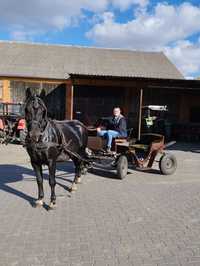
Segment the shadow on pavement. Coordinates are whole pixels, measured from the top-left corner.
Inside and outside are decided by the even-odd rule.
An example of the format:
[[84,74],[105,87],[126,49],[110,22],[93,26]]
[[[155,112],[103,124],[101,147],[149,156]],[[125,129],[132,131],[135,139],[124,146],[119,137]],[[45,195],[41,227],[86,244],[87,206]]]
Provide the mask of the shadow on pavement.
[[113,171],[111,172],[110,170],[101,168],[99,167],[95,167],[90,169],[89,168],[88,172],[97,176],[110,179],[118,179],[116,173],[113,173]]
[[155,168],[147,169],[140,169],[142,170],[133,167],[130,169],[132,169],[137,172],[147,173],[148,175],[148,173],[158,175],[162,175],[160,171],[161,170],[153,169]]
[[[35,207],[35,200],[37,199],[25,193],[16,189],[8,185],[10,184],[18,182],[24,180],[24,175],[28,175],[33,177],[31,178],[27,178],[26,182],[27,181],[36,183],[35,173],[33,170],[23,166],[10,164],[4,164],[0,165],[0,190],[1,190],[19,197],[29,202],[32,207]],[[57,170],[60,171],[64,171],[68,173],[62,174],[56,174],[56,180],[61,180],[71,182],[73,181],[66,176],[74,172],[74,170],[72,162],[67,162],[64,164],[58,164],[57,166]],[[43,170],[43,177],[48,180],[48,174],[47,167],[45,167],[45,174]],[[58,185],[69,191],[68,187],[59,182],[57,182]]]
[[23,175],[29,175],[34,176],[34,171],[22,166],[8,164],[4,165],[0,165],[0,189],[4,191],[15,195],[24,199],[30,203],[32,207],[34,204],[35,198],[32,197],[28,195],[23,192],[16,189],[10,186],[9,185],[9,184],[21,181],[24,179]]
[[167,150],[174,150],[188,152],[196,153],[200,153],[200,143],[195,142],[191,143],[193,142],[190,143],[182,142],[177,142],[177,143],[173,145],[166,149]]

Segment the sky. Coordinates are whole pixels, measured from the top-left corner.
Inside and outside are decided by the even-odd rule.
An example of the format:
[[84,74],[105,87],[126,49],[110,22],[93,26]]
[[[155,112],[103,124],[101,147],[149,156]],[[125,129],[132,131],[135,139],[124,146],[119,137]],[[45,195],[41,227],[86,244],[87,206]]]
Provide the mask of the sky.
[[55,0],[0,0],[0,40],[31,42],[42,43],[100,47],[118,48],[145,51],[163,51],[176,66],[186,78],[195,78],[200,76],[200,0],[194,0],[183,1],[177,0],[160,1],[154,0]]

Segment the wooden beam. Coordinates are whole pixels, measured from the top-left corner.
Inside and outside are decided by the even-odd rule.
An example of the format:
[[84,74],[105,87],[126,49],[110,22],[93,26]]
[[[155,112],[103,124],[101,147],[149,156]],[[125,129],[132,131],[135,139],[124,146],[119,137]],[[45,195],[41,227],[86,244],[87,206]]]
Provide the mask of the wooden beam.
[[104,79],[100,80],[101,79],[97,79],[93,78],[95,79],[73,79],[73,84],[76,85],[96,86],[106,87],[104,86],[113,87],[126,87],[133,88],[137,89],[139,87],[137,86],[144,87],[147,85],[142,81],[135,81],[117,80],[108,80]]
[[51,79],[39,78],[23,77],[7,76],[0,76],[0,79],[3,80],[8,80],[12,81],[10,80],[25,82],[34,82],[38,83],[42,82],[44,83],[48,83],[52,84],[53,83],[60,84],[65,83],[66,85],[66,83],[70,84],[71,82],[71,81],[69,78],[68,80],[62,79]]
[[160,88],[169,89],[194,90],[200,90],[200,80],[196,80],[174,79],[155,78],[135,77],[130,78],[120,77],[108,77],[92,76],[94,77],[89,76],[81,77],[78,75],[74,75],[71,77],[73,81],[74,86],[75,85],[80,85],[101,86],[107,86],[130,87],[134,89],[139,87],[142,88],[151,88],[155,89]]
[[73,118],[73,101],[74,89],[72,83],[70,84],[66,84],[66,97],[65,112],[65,118],[69,120],[72,120]]

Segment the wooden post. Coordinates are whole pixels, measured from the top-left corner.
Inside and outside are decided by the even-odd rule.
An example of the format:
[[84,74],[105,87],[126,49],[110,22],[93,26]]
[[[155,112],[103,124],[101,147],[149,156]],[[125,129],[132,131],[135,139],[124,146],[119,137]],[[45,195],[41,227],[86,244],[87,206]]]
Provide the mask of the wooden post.
[[130,107],[130,98],[131,100],[130,93],[130,89],[129,88],[125,88],[124,100],[124,104],[123,109],[125,117],[126,116],[128,116],[128,114],[130,110],[129,111]]
[[3,97],[2,97],[4,102],[11,102],[10,87],[10,81],[8,80],[3,80]]
[[69,120],[72,120],[73,118],[73,95],[74,89],[72,84],[70,83],[68,84],[66,84],[66,99],[65,114],[65,118]]
[[140,89],[140,96],[139,111],[139,115],[138,130],[138,140],[140,140],[141,136],[141,129],[142,115],[142,111],[143,97],[143,89]]

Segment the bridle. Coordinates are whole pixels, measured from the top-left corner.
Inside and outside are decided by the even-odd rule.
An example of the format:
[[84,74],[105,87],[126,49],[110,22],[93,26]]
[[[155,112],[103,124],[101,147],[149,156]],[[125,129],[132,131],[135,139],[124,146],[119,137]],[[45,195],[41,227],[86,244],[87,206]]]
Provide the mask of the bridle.
[[[45,120],[46,124],[44,128],[43,129],[41,128],[42,124],[41,121],[36,120],[36,119],[31,120],[27,120],[26,118],[27,124],[36,125],[37,125],[40,131],[40,133],[38,135],[39,137],[37,141],[34,141],[35,143],[39,143],[42,137],[45,133],[46,130],[49,125],[49,120],[46,115]],[[32,106],[34,110],[38,109],[41,105],[44,109],[44,111],[47,115],[47,109],[45,105],[42,100],[35,95],[27,99],[27,101],[25,103],[25,110],[27,106],[32,101],[33,106]],[[39,106],[35,106],[35,104],[34,100],[37,100],[37,105]],[[31,131],[32,130],[28,130],[29,134]],[[34,140],[30,137],[31,141],[33,141]],[[29,128],[28,126],[27,129]],[[41,101],[38,101],[39,100]]]

